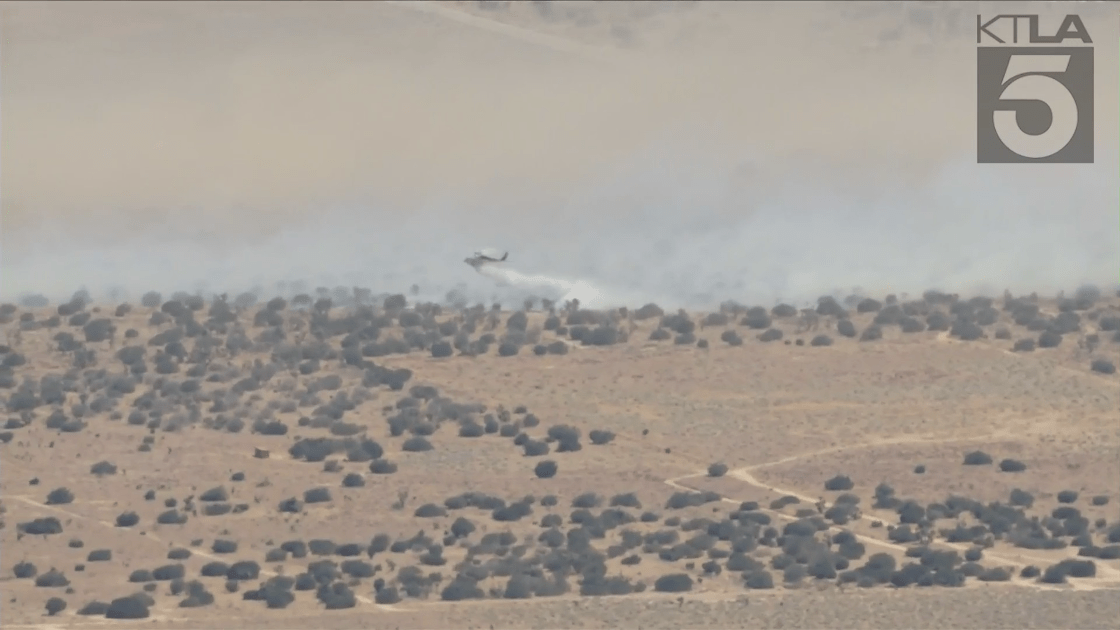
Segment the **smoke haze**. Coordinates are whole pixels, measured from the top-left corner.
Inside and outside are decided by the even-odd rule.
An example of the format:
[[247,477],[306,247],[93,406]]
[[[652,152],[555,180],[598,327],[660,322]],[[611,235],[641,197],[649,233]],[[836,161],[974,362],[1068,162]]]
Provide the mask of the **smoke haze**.
[[[587,305],[707,307],[728,299],[750,304],[810,301],[826,293],[917,293],[930,288],[963,292],[1051,292],[1088,283],[1114,287],[1120,266],[1117,62],[1120,26],[1114,5],[1076,4],[1096,44],[1096,165],[975,165],[975,3],[886,5],[795,3],[555,3],[546,11],[529,3],[469,14],[454,3],[18,3],[0,5],[1,297],[40,293],[58,301],[84,287],[96,296],[136,299],[143,291],[295,292],[342,285],[395,294],[417,284],[420,297],[441,300],[451,289],[472,300],[579,297]],[[485,245],[510,251],[508,266],[476,273],[461,260]],[[1040,5],[999,3],[999,13],[1037,11]]]

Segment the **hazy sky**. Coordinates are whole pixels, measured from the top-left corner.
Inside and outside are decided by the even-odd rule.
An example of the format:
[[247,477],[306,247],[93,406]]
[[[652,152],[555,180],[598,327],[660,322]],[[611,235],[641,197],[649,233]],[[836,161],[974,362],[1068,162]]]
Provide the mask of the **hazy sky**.
[[876,6],[859,18],[816,3],[593,6],[560,3],[546,20],[527,4],[472,20],[379,3],[19,3],[0,5],[0,195],[3,225],[0,297],[36,292],[64,298],[82,286],[99,295],[115,287],[136,298],[143,291],[272,289],[278,281],[367,287],[393,293],[417,283],[430,298],[457,286],[474,297],[513,296],[461,262],[480,246],[507,250],[516,271],[590,283],[621,301],[658,300],[668,306],[701,306],[730,298],[749,303],[809,300],[828,292],[1057,290],[1088,282],[1114,286],[1120,272],[1116,11],[1094,7],[1083,12],[1097,49],[1097,165],[975,165],[975,2],[929,9],[922,3]]

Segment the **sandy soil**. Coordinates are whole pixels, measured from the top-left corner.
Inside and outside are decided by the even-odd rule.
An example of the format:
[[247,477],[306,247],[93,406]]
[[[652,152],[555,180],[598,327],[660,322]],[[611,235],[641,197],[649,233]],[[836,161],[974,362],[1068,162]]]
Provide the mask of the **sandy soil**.
[[[165,565],[173,547],[192,551],[181,563],[188,581],[212,560],[260,562],[260,579],[305,572],[309,559],[263,557],[285,540],[325,539],[364,550],[378,533],[400,541],[426,530],[439,541],[459,515],[478,525],[474,534],[446,541],[441,561],[427,568],[444,576],[429,594],[382,606],[369,579],[352,580],[355,605],[397,627],[426,626],[457,618],[471,625],[550,627],[575,623],[649,628],[683,624],[820,623],[811,608],[857,606],[872,615],[838,612],[840,625],[887,626],[904,621],[950,625],[1037,624],[1067,605],[1060,597],[1087,597],[1120,581],[1120,560],[1096,559],[1096,576],[1056,586],[1018,575],[1027,566],[1047,567],[1077,556],[1078,546],[1034,550],[1001,535],[987,542],[980,565],[1009,570],[1009,582],[967,581],[957,595],[901,591],[810,579],[763,592],[745,589],[741,572],[701,570],[702,559],[658,559],[656,546],[637,564],[621,563],[628,537],[670,531],[673,540],[692,541],[708,523],[734,522],[744,501],[756,501],[759,514],[779,529],[824,514],[846,494],[858,496],[860,511],[850,522],[821,522],[829,536],[847,530],[865,547],[864,558],[881,552],[904,564],[918,541],[894,536],[900,513],[874,504],[880,482],[891,485],[898,499],[931,506],[964,499],[1007,505],[1012,489],[1030,493],[1034,502],[1019,518],[1048,517],[1070,489],[1093,544],[1105,548],[1115,515],[1118,437],[1112,422],[1120,381],[1087,368],[1091,359],[1107,357],[1114,344],[1087,355],[1072,338],[1085,338],[1120,306],[1113,300],[1096,304],[1081,330],[1057,348],[1009,353],[1013,341],[993,335],[968,343],[939,332],[897,333],[875,342],[840,336],[828,317],[817,331],[799,332],[798,317],[772,322],[792,343],[827,333],[836,339],[830,347],[761,341],[735,319],[696,331],[709,347],[647,339],[662,319],[637,319],[632,311],[617,325],[629,339],[606,347],[574,344],[566,355],[535,355],[530,344],[511,357],[497,353],[439,358],[422,349],[375,358],[379,366],[412,371],[404,392],[369,384],[363,371],[328,359],[308,374],[281,362],[291,343],[313,354],[315,330],[323,324],[304,310],[281,310],[290,339],[237,352],[216,348],[204,363],[181,362],[181,371],[136,377],[135,392],[118,394],[110,412],[104,393],[122,372],[122,348],[142,348],[151,360],[162,351],[148,341],[159,331],[178,330],[173,321],[152,325],[152,308],[136,307],[118,317],[107,307],[88,305],[93,321],[112,314],[113,340],[84,343],[99,363],[82,371],[72,369],[74,350],[58,350],[67,333],[49,327],[57,309],[8,313],[25,330],[7,335],[27,363],[12,369],[21,378],[77,377],[65,403],[16,412],[21,386],[11,387],[3,472],[5,569],[24,562],[64,572],[70,585],[54,589],[6,575],[6,627],[39,627],[44,599],[56,593],[71,602],[66,623],[98,623],[73,611],[92,601],[110,601],[144,585],[128,582],[133,571]],[[508,578],[485,577],[478,586],[497,589],[498,598],[458,605],[439,601],[453,573],[486,554],[482,534],[508,532],[526,558],[547,551],[538,537],[554,517],[564,532],[577,496],[598,494],[600,511],[613,496],[632,492],[638,502],[622,504],[632,522],[593,542],[604,555],[607,573],[650,588],[662,575],[682,570],[696,580],[681,604],[665,593],[636,593],[592,601],[565,595],[513,602],[500,597]],[[287,623],[319,606],[310,593],[299,595],[283,613],[223,592],[222,579],[203,578],[216,603],[185,610],[158,580],[150,613],[159,627],[212,627],[236,617],[248,624]],[[414,385],[432,385],[447,399],[486,406],[467,415],[494,423],[493,432],[466,438],[446,419],[429,438],[432,451],[406,451],[389,423]],[[369,463],[344,452],[307,462],[288,451],[299,439],[350,434],[376,441],[397,470],[373,475]],[[502,522],[476,508],[434,510],[435,517],[416,516],[417,508],[474,491],[533,506],[527,516]],[[581,449],[528,456],[509,438],[522,432],[538,440],[557,424],[580,430]],[[967,513],[930,521],[931,548],[964,552],[974,545],[946,540],[948,529],[982,523]],[[369,561],[389,586],[415,555],[376,551]],[[437,315],[432,323],[477,320],[501,336],[509,314],[479,311]],[[536,311],[526,318],[528,334],[542,347],[564,338]],[[257,389],[233,396],[229,388],[267,364],[279,370]],[[58,517],[63,533],[37,537],[23,531],[32,518]],[[331,499],[280,512],[281,501],[327,487]],[[359,404],[336,421],[322,404],[341,392]],[[671,503],[675,492],[711,491],[714,501],[682,508]],[[207,515],[205,491],[220,487],[231,510]],[[783,553],[762,543],[750,556],[775,567]],[[1046,594],[1010,621],[1006,611],[1040,588]],[[185,510],[182,524],[160,524],[156,518],[172,506]],[[1105,607],[1083,621],[1088,628],[1116,622]],[[544,459],[558,463],[556,476],[538,479],[534,467]],[[994,464],[963,465],[966,452],[989,452]],[[260,306],[239,315],[251,335],[270,329],[253,326]],[[829,491],[823,484],[838,474],[851,478],[852,487]],[[745,344],[735,347],[720,340],[728,329],[744,334]],[[849,314],[859,330],[871,327],[874,313]],[[1010,457],[1026,465],[1020,472],[1000,472],[999,463]],[[86,561],[93,549],[111,549],[110,562]],[[990,330],[1019,328],[1003,311]],[[267,435],[264,420],[282,422],[286,435]],[[114,474],[91,474],[98,461],[116,465]],[[612,431],[609,443],[594,444],[593,430]],[[119,526],[124,511],[138,515],[136,526]],[[381,334],[381,341],[407,333],[393,325]],[[214,546],[219,540],[236,542],[235,552]],[[346,487],[345,475],[365,481],[361,487]],[[64,486],[73,499],[47,497]],[[345,628],[349,612],[327,622]],[[750,600],[745,619],[730,614]],[[347,309],[336,307],[333,318],[344,323]],[[244,429],[221,425],[241,417]],[[333,373],[338,382],[315,385]],[[791,495],[800,502],[772,504]]]

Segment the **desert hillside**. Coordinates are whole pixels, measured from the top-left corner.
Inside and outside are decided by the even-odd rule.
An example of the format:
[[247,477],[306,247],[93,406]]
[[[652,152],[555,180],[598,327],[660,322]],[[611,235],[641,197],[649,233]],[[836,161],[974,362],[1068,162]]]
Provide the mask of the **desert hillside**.
[[[1120,300],[1087,288],[1070,297],[961,298],[931,291],[919,299],[822,299],[816,308],[726,306],[715,313],[666,312],[655,304],[609,311],[527,302],[520,310],[410,302],[406,296],[323,288],[291,299],[145,294],[138,304],[98,305],[80,294],[56,307],[3,306],[5,408],[3,498],[7,627],[37,627],[44,607],[55,616],[151,618],[165,627],[211,627],[219,623],[279,623],[338,609],[342,628],[354,608],[384,624],[438,624],[447,614],[479,624],[523,625],[556,602],[568,602],[568,625],[586,597],[657,603],[675,597],[699,607],[705,623],[728,624],[727,602],[801,603],[803,597],[891,608],[893,599],[867,600],[876,590],[953,589],[975,625],[996,625],[990,603],[1110,590],[1120,576],[1120,523],[1117,519],[1116,347],[1120,340]],[[624,623],[608,606],[594,623]]]
[[[975,165],[975,12],[1013,11],[1006,3],[476,2],[216,3],[0,2],[0,78],[3,88],[0,261],[0,623],[5,628],[686,628],[1118,628],[1120,592],[1120,293],[1116,284],[1117,118],[1097,114],[1095,165]],[[1119,27],[1113,4],[1016,5],[1015,10],[1080,11],[1097,44],[1096,111],[1117,112]],[[509,259],[466,266],[463,257],[491,246]]]

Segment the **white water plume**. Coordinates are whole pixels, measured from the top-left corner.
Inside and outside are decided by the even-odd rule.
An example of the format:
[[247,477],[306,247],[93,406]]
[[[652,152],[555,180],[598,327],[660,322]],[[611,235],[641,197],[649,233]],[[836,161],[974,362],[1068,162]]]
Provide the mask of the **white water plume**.
[[584,307],[597,309],[624,306],[626,302],[618,292],[607,291],[588,280],[570,280],[542,274],[527,274],[505,265],[485,265],[479,269],[479,273],[495,281],[499,287],[508,287],[525,293],[529,296],[539,297],[561,302],[576,300]]

